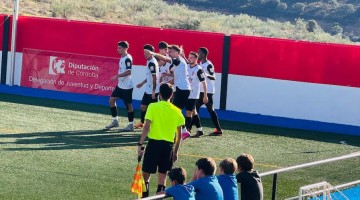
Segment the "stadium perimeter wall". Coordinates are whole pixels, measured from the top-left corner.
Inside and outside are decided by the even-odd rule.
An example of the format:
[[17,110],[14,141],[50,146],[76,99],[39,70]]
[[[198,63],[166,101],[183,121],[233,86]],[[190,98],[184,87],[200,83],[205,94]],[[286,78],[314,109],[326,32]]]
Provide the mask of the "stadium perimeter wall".
[[[205,46],[210,50],[209,58],[215,65],[217,79],[216,83],[215,108],[220,108],[220,101],[225,102],[218,112],[221,119],[267,125],[360,135],[360,78],[360,46],[326,44],[234,35],[226,36],[222,34],[121,25],[20,16],[18,23],[18,35],[16,51],[15,86],[0,85],[0,92],[103,105],[107,105],[111,87],[115,87],[117,83],[110,83],[109,78],[117,72],[119,56],[116,51],[118,40],[127,40],[130,44],[129,53],[133,56],[134,64],[132,76],[135,84],[143,80],[145,75],[145,61],[142,48],[144,44],[149,43],[155,46],[161,41],[183,45],[186,52],[195,51],[201,46]],[[138,107],[144,89],[134,89],[135,107]],[[54,64],[63,61],[64,71],[55,71]],[[6,81],[9,85],[10,70],[7,70]],[[9,69],[11,55],[9,52],[7,69]],[[91,66],[86,68],[76,68],[75,65]],[[209,117],[203,109],[199,114]],[[95,88],[96,83],[104,87]],[[226,38],[230,40],[229,44],[225,42]],[[41,79],[51,81],[37,81]]]

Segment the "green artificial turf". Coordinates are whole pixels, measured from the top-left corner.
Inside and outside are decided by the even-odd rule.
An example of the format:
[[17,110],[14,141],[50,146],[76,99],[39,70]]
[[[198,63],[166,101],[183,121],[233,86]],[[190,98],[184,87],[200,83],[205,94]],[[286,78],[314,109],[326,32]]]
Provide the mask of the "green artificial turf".
[[[0,199],[131,199],[135,199],[136,195],[130,193],[130,187],[137,162],[137,145],[141,132],[122,133],[117,130],[107,131],[102,129],[112,121],[108,107],[2,94],[0,95]],[[222,137],[212,137],[206,136],[196,139],[188,139],[181,145],[179,160],[174,166],[183,166],[187,170],[189,179],[194,169],[196,160],[202,157],[213,157],[218,163],[222,159],[228,157],[235,158],[243,152],[252,154],[255,158],[257,171],[263,172],[303,163],[344,155],[353,152],[360,151],[360,137],[263,126],[227,121],[220,121],[225,133]],[[325,181],[335,185],[359,179],[360,175],[359,159],[352,159],[280,174],[279,173],[277,196],[279,200],[298,195],[299,186]],[[271,193],[272,176],[263,178],[265,199],[270,199]],[[211,120],[203,119],[204,131],[208,133],[213,130]],[[119,109],[121,126],[126,126],[125,110]],[[155,193],[157,177],[152,176],[150,193]],[[136,116],[141,115],[136,109]]]

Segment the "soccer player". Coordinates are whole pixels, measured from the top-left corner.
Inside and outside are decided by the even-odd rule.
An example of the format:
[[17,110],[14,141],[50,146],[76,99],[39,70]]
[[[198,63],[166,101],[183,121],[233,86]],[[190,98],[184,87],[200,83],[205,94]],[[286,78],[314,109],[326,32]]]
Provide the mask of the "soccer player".
[[143,156],[143,144],[146,137],[150,138],[145,151],[142,169],[146,187],[146,191],[143,193],[143,197],[147,197],[149,194],[149,187],[150,175],[158,172],[158,187],[156,192],[160,192],[165,190],[166,174],[172,167],[173,163],[178,159],[178,151],[180,144],[181,130],[181,126],[184,125],[184,118],[180,110],[169,101],[173,94],[173,88],[171,84],[164,84],[160,86],[160,92],[159,96],[161,101],[149,105],[145,118],[146,120],[143,129],[141,137],[138,144],[138,155]]
[[[213,105],[213,97],[215,93],[215,72],[214,65],[209,61],[207,57],[209,53],[208,49],[204,47],[200,47],[198,51],[199,55],[200,65],[204,71],[204,72],[206,76],[207,90],[208,98],[208,102],[200,101],[203,99],[204,95],[205,94],[204,89],[201,84],[200,92],[200,96],[199,101],[198,101],[196,106],[196,110],[199,111],[200,107],[205,104],[206,107],[211,117],[211,119],[216,129],[215,128],[214,132],[209,134],[211,136],[221,136],[222,134],[223,133],[219,123],[218,117]],[[193,118],[195,121],[193,121],[194,124],[199,123],[196,121],[197,119],[201,120],[198,116],[194,115]]]
[[[174,85],[176,89],[175,96],[174,94],[173,104],[177,107],[182,110],[184,108],[190,94],[191,89],[190,84],[188,78],[188,74],[186,61],[182,58],[180,56],[181,48],[177,45],[170,45],[168,49],[168,53],[170,57],[169,57],[149,51],[146,52],[153,55],[158,59],[167,62],[171,63],[170,67],[173,71],[174,77]],[[185,126],[184,126],[182,130],[182,131],[187,138],[190,135]]]
[[129,123],[122,131],[133,131],[134,127],[133,126],[134,117],[134,113],[132,105],[132,100],[133,84],[131,74],[133,60],[132,62],[132,56],[128,53],[129,43],[126,41],[119,41],[117,51],[121,57],[119,63],[119,67],[118,74],[113,76],[110,81],[118,80],[118,84],[112,93],[109,101],[111,114],[113,118],[112,123],[105,128],[110,129],[119,126],[118,119],[118,114],[116,102],[118,98],[122,99],[127,109],[128,113],[127,114]]
[[[173,78],[173,74],[170,70],[170,67],[171,63],[162,60],[158,60],[159,65],[160,79],[160,84],[166,83],[170,83],[172,84],[174,83]],[[168,45],[166,42],[162,41],[158,44],[159,52],[159,54],[166,56],[168,56]]]
[[[198,116],[196,112],[196,103],[199,99],[200,93],[200,86],[202,85],[204,89],[204,93],[203,98],[201,101],[207,103],[208,101],[207,92],[207,88],[205,80],[205,75],[201,67],[197,64],[198,58],[198,54],[195,52],[191,52],[189,53],[188,62],[189,60],[188,69],[188,73],[189,73],[188,77],[191,87],[191,94],[190,92],[189,98],[185,106],[186,110],[186,115],[185,126],[189,131],[191,127],[192,117],[194,113],[197,118]],[[202,127],[201,126],[200,121],[201,120],[197,119],[194,124],[195,124],[197,128],[197,133],[192,137],[198,137],[202,135],[203,135]]]
[[[147,58],[147,63],[146,78],[140,83],[136,85],[137,88],[141,88],[142,86],[146,84],[145,89],[145,91],[142,98],[141,105],[140,110],[141,108],[141,122],[135,124],[134,128],[143,128],[143,126],[145,119],[146,111],[149,104],[157,101],[157,99],[159,91],[159,68],[157,60],[154,57],[144,53],[146,60]],[[148,44],[144,45],[144,50],[148,50],[152,52],[154,52],[154,48],[151,44]]]

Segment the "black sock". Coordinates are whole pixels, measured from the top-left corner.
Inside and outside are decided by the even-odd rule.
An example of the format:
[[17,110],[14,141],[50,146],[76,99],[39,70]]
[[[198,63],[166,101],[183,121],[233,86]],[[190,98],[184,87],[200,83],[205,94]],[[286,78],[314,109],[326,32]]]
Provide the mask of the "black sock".
[[190,130],[190,126],[192,119],[192,117],[186,117],[185,120],[185,127],[189,130]]
[[194,114],[193,119],[192,121],[194,125],[198,128],[202,127],[201,126],[199,115],[195,115]]
[[194,125],[194,115],[191,121],[189,129],[190,128],[189,130],[191,130],[193,125]]
[[146,191],[142,193],[142,198],[144,198],[149,196],[149,182],[145,182],[145,185]]
[[160,192],[165,190],[165,186],[163,185],[158,185],[158,187],[156,193]]
[[144,123],[145,119],[146,111],[141,111],[141,123]]
[[116,117],[117,115],[117,107],[116,106],[114,107],[110,107],[110,109],[112,117]]
[[134,120],[134,112],[128,112],[128,120],[129,122],[133,122]]
[[217,130],[221,131],[221,129],[218,118],[217,113],[215,111],[211,111],[210,113],[212,121]]

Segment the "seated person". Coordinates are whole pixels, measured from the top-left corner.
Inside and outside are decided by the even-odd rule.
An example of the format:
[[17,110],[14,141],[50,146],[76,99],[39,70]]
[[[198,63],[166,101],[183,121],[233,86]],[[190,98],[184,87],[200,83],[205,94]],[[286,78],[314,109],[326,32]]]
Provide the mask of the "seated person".
[[236,161],[238,165],[238,169],[239,173],[236,176],[237,182],[241,184],[241,200],[263,200],[263,188],[262,184],[261,179],[257,171],[254,171],[253,166],[254,168],[254,158],[249,154],[241,154],[236,160]]
[[223,192],[215,174],[216,170],[216,165],[215,161],[211,158],[200,158],[196,163],[196,168],[194,172],[192,182],[188,183],[190,185],[194,186],[196,195],[194,196],[198,200],[223,200]]
[[238,194],[238,189],[237,182],[236,178],[234,174],[237,169],[237,164],[235,160],[231,158],[228,158],[221,161],[219,166],[220,168],[220,175],[217,176],[218,181],[223,191],[224,199],[225,200],[237,200],[239,199]]
[[190,185],[186,185],[184,184],[186,179],[186,173],[185,169],[181,168],[175,168],[171,169],[168,173],[171,183],[172,186],[163,191],[156,194],[166,194],[166,196],[171,196],[175,200],[195,200],[195,194],[194,187]]

